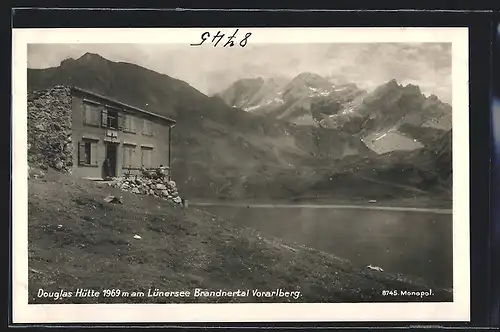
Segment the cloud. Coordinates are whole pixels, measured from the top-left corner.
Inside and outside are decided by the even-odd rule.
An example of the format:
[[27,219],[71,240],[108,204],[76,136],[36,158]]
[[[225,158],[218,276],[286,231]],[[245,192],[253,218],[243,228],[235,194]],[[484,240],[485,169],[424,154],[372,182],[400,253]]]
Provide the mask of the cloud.
[[342,77],[365,88],[370,89],[391,79],[419,85],[424,93],[434,93],[444,101],[451,102],[451,45],[432,43],[409,44],[405,43],[368,43],[364,44],[269,44],[249,45],[244,48],[215,48],[208,45],[201,47],[191,47],[181,44],[37,44],[28,46],[28,67],[33,68],[44,68],[58,66],[61,61],[69,57],[77,58],[87,52],[97,53],[110,60],[130,62],[185,81],[204,93],[211,94],[220,91],[239,79],[249,77],[265,77],[280,76],[293,77],[303,72],[313,72],[323,76],[330,75]]

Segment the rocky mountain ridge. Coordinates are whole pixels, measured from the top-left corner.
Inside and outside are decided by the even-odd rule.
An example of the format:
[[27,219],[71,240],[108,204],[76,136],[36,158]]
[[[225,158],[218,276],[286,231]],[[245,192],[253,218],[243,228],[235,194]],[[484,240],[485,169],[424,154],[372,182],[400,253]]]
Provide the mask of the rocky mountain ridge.
[[[438,132],[442,134],[451,129],[451,105],[442,102],[434,95],[427,97],[421,92],[419,87],[411,84],[403,85],[394,80],[389,81],[370,92],[359,88],[354,84],[330,77],[325,78],[313,73],[302,73],[288,82],[280,81],[281,85],[270,79],[256,78],[237,81],[229,88],[217,95],[231,106],[240,108],[252,113],[285,120],[298,125],[315,125],[320,127],[340,130],[360,138],[373,150],[380,153],[396,150],[413,150],[431,143],[429,138]],[[419,141],[424,135],[428,138],[424,143]]]

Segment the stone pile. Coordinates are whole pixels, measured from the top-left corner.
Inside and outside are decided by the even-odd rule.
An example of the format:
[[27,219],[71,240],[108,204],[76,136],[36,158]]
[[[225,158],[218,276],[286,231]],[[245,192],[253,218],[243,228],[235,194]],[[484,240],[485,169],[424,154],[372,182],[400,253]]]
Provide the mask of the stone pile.
[[175,182],[160,178],[152,178],[136,175],[138,176],[131,176],[128,178],[116,178],[109,184],[113,187],[119,188],[124,191],[130,192],[136,194],[148,195],[158,197],[172,201],[178,204],[182,204],[182,200],[179,194]]
[[70,87],[60,86],[56,86],[48,90],[32,92],[28,94],[28,161],[32,166],[46,169],[50,167],[65,172],[69,172],[73,163],[72,124],[72,100]]

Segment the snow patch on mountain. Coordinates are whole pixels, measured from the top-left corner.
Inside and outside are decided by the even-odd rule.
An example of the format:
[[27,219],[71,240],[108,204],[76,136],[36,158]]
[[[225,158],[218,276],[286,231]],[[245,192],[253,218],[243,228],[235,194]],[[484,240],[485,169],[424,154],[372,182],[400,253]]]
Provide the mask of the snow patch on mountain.
[[270,100],[265,100],[258,104],[248,107],[243,108],[243,110],[250,112],[254,111],[262,107],[265,107],[276,104],[277,105],[284,104],[284,102],[282,98],[279,98],[277,97]]
[[419,142],[415,139],[409,138],[400,133],[396,131],[391,131],[393,132],[375,133],[367,136],[361,139],[369,148],[379,154],[381,154],[396,150],[404,150],[408,151],[418,149],[425,146]]

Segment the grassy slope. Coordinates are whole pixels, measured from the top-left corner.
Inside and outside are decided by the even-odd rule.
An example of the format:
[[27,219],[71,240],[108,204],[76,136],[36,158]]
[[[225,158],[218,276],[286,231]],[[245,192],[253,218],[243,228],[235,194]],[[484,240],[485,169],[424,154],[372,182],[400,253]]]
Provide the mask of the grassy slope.
[[[290,247],[277,240],[263,237],[253,230],[240,227],[193,208],[186,210],[153,197],[137,196],[106,186],[49,172],[45,179],[29,179],[29,281],[30,303],[53,303],[53,300],[34,299],[39,288],[49,291],[67,290],[72,292],[77,288],[91,288],[97,290],[113,288],[129,291],[157,288],[165,291],[203,289],[255,289],[272,290],[280,287],[286,290],[300,290],[302,295],[298,302],[328,302],[391,301],[398,298],[380,296],[382,290],[393,289],[426,290],[426,285],[412,285],[411,280],[378,272],[354,270],[347,262],[326,254],[303,247]],[[124,205],[103,202],[103,198],[110,194],[123,196]],[[62,299],[57,303],[95,303],[104,299]],[[108,299],[107,302],[155,302],[147,298],[123,299]],[[438,291],[438,295],[424,300],[451,300],[451,293]],[[233,298],[219,301],[266,301],[265,299]],[[208,301],[189,297],[188,301],[199,302]],[[410,296],[402,301],[418,300]],[[133,239],[135,234],[141,235],[142,239]],[[172,302],[184,300],[173,298]]]

